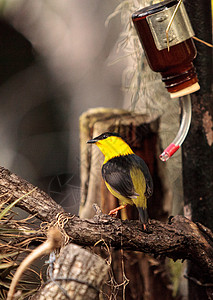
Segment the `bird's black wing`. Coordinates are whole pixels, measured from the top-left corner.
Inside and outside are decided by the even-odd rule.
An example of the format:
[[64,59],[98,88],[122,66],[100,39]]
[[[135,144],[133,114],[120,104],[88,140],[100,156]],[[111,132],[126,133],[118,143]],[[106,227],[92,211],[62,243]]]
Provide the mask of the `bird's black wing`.
[[124,156],[121,156],[110,159],[107,163],[103,164],[102,171],[102,175],[104,180],[116,191],[123,196],[127,198],[134,198],[139,195],[135,192],[133,183],[130,175],[130,171],[131,165],[128,159]]
[[132,156],[132,162],[134,166],[140,168],[140,169],[144,175],[146,182],[146,187],[145,196],[148,198],[152,196],[153,192],[153,181],[151,175],[147,166],[143,159],[138,156],[134,154]]

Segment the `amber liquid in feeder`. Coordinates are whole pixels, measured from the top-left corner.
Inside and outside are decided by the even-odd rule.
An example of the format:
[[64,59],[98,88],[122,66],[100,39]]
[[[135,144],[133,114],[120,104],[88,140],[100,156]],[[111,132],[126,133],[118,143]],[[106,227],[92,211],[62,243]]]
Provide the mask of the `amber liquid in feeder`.
[[[146,55],[149,64],[152,70],[156,72],[160,72],[162,76],[162,81],[164,82],[167,89],[170,93],[174,93],[186,88],[192,85],[198,81],[195,68],[194,69],[193,60],[196,56],[197,53],[192,38],[190,38],[176,45],[172,46],[169,50],[166,48],[162,50],[158,50],[157,48],[147,21],[146,16],[144,17],[137,16],[137,13],[135,13],[132,18],[134,25],[136,29]],[[166,32],[165,35],[166,38]]]

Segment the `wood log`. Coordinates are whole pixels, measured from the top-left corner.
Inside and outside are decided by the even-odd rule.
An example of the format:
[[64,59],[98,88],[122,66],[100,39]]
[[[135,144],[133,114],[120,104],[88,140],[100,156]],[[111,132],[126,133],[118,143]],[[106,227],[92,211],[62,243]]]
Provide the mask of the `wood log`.
[[76,299],[80,300],[86,299],[90,300],[99,299],[99,294],[101,291],[102,285],[108,278],[109,265],[101,257],[94,254],[78,246],[73,244],[69,244],[61,250],[59,257],[54,264],[54,269],[52,274],[48,281],[41,289],[38,293],[31,298],[31,300],[51,300]]

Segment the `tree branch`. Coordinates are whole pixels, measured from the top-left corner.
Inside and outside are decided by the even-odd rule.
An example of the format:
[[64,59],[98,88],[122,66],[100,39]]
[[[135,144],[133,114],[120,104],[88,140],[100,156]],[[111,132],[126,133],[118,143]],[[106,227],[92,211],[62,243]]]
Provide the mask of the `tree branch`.
[[180,259],[190,259],[200,266],[207,278],[213,280],[213,241],[211,236],[200,231],[197,225],[186,218],[179,216],[174,217],[169,224],[166,224],[156,220],[151,220],[149,225],[147,225],[147,232],[142,231],[142,227],[140,221],[123,221],[111,217],[107,215],[104,215],[92,220],[82,220],[75,216],[66,226],[66,231],[73,242],[82,245],[93,246],[97,241],[102,239],[106,243],[112,247],[119,248],[153,254],[157,256],[161,255],[169,257],[175,260]]
[[[199,226],[188,219],[181,216],[173,217],[168,224],[155,220],[151,220],[147,227],[147,232],[142,231],[142,227],[140,221],[122,221],[107,215],[97,215],[92,219],[82,219],[64,212],[63,208],[57,204],[45,193],[38,189],[19,201],[17,205],[32,214],[36,214],[40,220],[49,222],[56,221],[59,213],[62,221],[68,220],[64,226],[66,232],[70,238],[71,242],[84,246],[94,246],[98,241],[102,240],[108,245],[116,248],[143,252],[152,254],[156,256],[162,255],[175,259],[189,259],[199,265],[207,282],[213,279],[213,240],[211,231],[202,225]],[[4,169],[0,167],[0,186],[2,194],[7,193],[7,197],[12,196],[10,201],[13,201],[33,189],[34,187],[24,180]]]
[[[31,214],[36,214],[39,219],[50,222],[51,219],[55,218],[57,214],[64,212],[64,209],[59,205],[49,196],[38,188],[37,189],[22,199],[18,202],[17,206],[23,209]],[[4,200],[11,196],[10,203],[22,197],[27,193],[33,190],[35,187],[27,181],[12,173],[8,170],[0,166],[0,192],[1,192],[0,196],[0,200]],[[5,197],[1,196],[5,194]]]

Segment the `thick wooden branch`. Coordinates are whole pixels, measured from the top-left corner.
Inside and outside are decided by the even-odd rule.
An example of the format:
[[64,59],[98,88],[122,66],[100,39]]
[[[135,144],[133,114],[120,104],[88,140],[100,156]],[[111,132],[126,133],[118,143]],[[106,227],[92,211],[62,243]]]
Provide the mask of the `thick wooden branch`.
[[200,266],[206,278],[213,280],[213,242],[212,235],[207,233],[207,229],[201,232],[198,226],[186,218],[179,216],[174,217],[169,224],[166,224],[156,220],[151,220],[149,225],[147,227],[147,232],[143,232],[141,224],[139,221],[123,221],[111,217],[107,215],[103,215],[103,216],[89,220],[82,220],[76,216],[66,225],[66,231],[73,242],[82,245],[93,246],[98,240],[102,240],[109,245],[116,248],[120,248],[153,254],[157,256],[160,255],[167,256],[174,259],[190,259]]
[[[19,201],[17,205],[29,212],[37,215],[37,217],[43,221],[51,222],[57,219],[59,212],[64,219],[69,219],[64,228],[69,236],[71,242],[84,246],[94,246],[98,241],[102,240],[112,247],[149,253],[157,256],[162,255],[175,259],[189,259],[199,265],[207,281],[213,280],[213,237],[211,231],[203,226],[198,224],[198,225],[181,216],[174,217],[166,224],[156,220],[151,220],[146,232],[143,232],[141,224],[137,221],[122,221],[107,215],[98,215],[91,219],[81,219],[76,216],[72,216],[66,212],[47,195],[38,189]],[[11,202],[33,189],[33,186],[17,176],[0,167],[0,186],[2,195],[7,192],[7,197],[12,195]]]
[[[16,206],[18,206],[31,214],[37,214],[39,219],[48,221],[48,222],[52,219],[58,214],[64,212],[64,209],[59,205],[50,197],[46,193],[42,191],[38,188],[24,198],[23,196],[33,190],[35,187],[27,181],[12,173],[8,170],[0,166],[0,200],[4,200],[11,197],[10,202],[12,202],[22,197],[23,197]],[[5,195],[5,197],[2,196]]]

